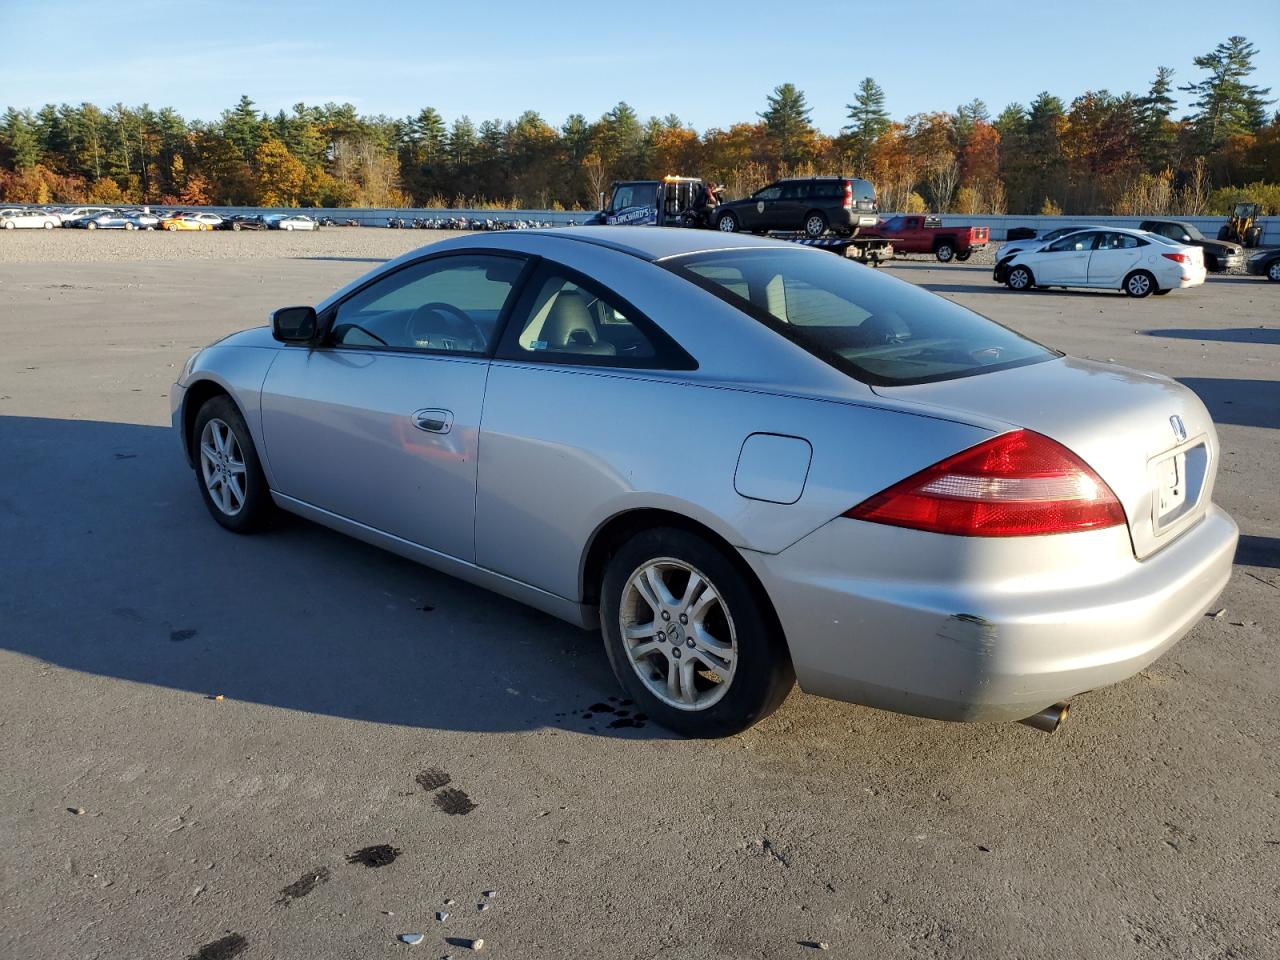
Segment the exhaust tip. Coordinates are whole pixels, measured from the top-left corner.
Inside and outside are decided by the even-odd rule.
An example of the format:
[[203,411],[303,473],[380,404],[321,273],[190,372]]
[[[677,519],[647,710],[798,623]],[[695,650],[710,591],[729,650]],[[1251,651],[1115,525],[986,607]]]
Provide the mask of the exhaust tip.
[[1033,715],[1018,721],[1020,723],[1041,731],[1052,734],[1066,721],[1070,708],[1070,704],[1066,702],[1059,702]]

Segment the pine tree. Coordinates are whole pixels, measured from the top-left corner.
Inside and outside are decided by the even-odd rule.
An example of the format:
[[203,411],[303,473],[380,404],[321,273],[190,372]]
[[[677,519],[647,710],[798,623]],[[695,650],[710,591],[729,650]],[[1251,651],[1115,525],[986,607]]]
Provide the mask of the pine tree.
[[850,123],[844,128],[844,132],[852,134],[868,142],[872,142],[886,131],[890,124],[889,114],[885,108],[885,93],[872,77],[866,77],[859,85],[852,104],[845,105]]
[[1210,73],[1202,80],[1184,85],[1178,88],[1195,96],[1191,106],[1195,112],[1190,116],[1204,148],[1216,150],[1234,135],[1256,131],[1266,123],[1266,107],[1274,101],[1265,98],[1272,90],[1248,84],[1245,79],[1255,70],[1253,59],[1257,53],[1256,48],[1243,36],[1232,36],[1209,53],[1193,59],[1195,66]]
[[25,170],[35,166],[40,161],[40,148],[34,120],[29,110],[19,111],[11,107],[6,110],[0,126],[3,130],[4,139],[13,153],[14,163],[18,170]]
[[967,144],[977,124],[990,122],[990,116],[988,108],[984,101],[978,97],[968,103],[960,105],[957,109],[954,127],[958,145],[962,148]]
[[265,140],[264,122],[258,113],[252,100],[246,95],[242,95],[236,106],[230,110],[224,111],[221,119],[222,135],[239,149],[244,160],[248,161],[253,157],[257,148]]
[[775,144],[778,157],[785,163],[793,165],[805,157],[814,132],[809,119],[810,111],[803,93],[790,83],[784,83],[775,88],[772,94],[767,96],[768,109],[758,115],[764,122],[767,134]]

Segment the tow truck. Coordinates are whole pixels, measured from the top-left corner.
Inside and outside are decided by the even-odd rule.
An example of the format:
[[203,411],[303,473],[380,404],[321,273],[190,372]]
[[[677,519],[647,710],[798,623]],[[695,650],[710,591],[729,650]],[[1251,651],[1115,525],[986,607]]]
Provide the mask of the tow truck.
[[[600,212],[585,222],[591,224],[626,226],[659,226],[694,228],[705,227],[694,211],[693,204],[703,184],[702,178],[670,175],[657,180],[633,180],[615,181],[610,185],[607,204],[602,194]],[[770,233],[770,237],[826,250],[840,256],[878,266],[881,262],[892,259],[894,254],[892,241],[881,238],[858,237],[857,230],[847,236],[830,235],[812,238],[798,231]]]

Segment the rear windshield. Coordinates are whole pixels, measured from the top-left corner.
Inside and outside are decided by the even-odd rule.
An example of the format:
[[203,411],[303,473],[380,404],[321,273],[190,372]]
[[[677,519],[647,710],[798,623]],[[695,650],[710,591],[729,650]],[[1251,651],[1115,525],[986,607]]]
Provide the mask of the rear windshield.
[[980,315],[910,284],[830,253],[800,248],[793,250],[771,248],[698,253],[664,260],[661,265],[698,284],[854,378],[875,385],[903,385],[956,378],[1043,361],[1060,355]]

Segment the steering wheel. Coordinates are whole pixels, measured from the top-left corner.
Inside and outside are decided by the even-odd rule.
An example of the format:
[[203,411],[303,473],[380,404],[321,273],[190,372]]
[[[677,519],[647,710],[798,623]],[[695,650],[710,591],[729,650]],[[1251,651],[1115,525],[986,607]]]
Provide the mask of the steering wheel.
[[[461,309],[443,302],[429,302],[417,308],[409,318],[406,331],[409,339],[421,346],[434,346],[445,349],[456,349],[448,340],[468,340],[472,345],[463,349],[481,352],[486,349],[487,339],[483,330]],[[429,318],[434,317],[446,319],[456,332],[443,337]],[[433,343],[431,336],[423,336],[424,333],[433,334],[435,339],[447,342]],[[458,333],[459,327],[464,332]]]

